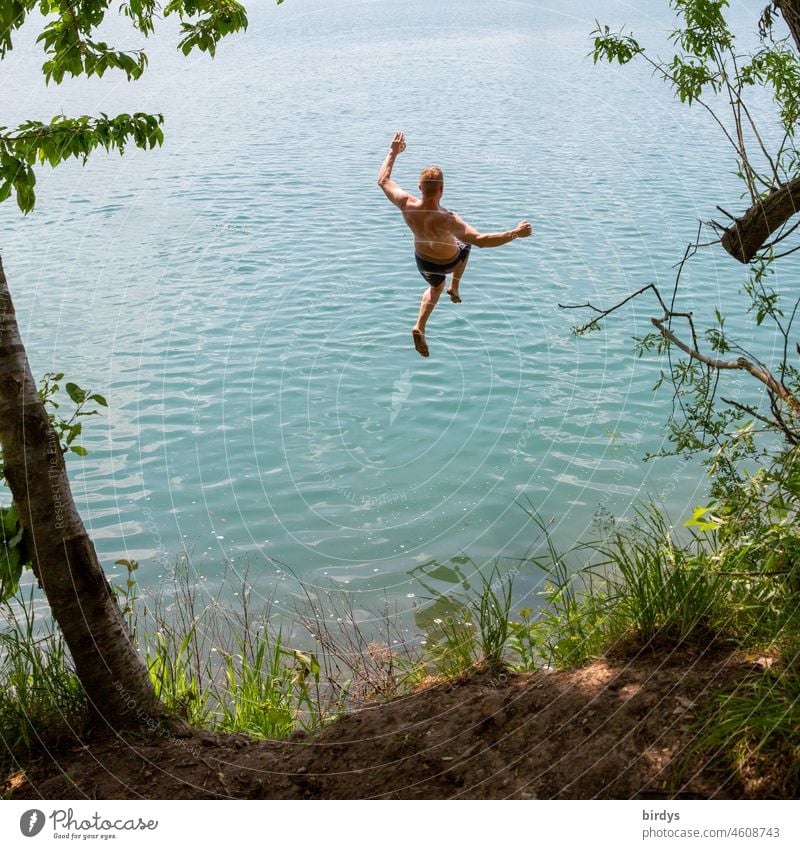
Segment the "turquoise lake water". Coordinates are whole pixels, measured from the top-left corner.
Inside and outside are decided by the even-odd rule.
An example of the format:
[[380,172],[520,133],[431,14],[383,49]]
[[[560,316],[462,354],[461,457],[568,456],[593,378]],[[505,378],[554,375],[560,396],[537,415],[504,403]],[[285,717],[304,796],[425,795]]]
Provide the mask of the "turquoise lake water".
[[[178,55],[170,26],[149,44],[150,68],[138,84],[111,77],[44,88],[31,29],[0,72],[1,123],[56,114],[152,110],[166,114],[166,143],[161,150],[113,155],[40,173],[37,209],[24,219],[10,202],[0,207],[0,247],[35,375],[55,370],[108,396],[108,413],[91,421],[84,440],[89,456],[69,460],[76,500],[110,574],[120,557],[140,560],[139,581],[153,584],[183,548],[197,573],[214,585],[226,559],[287,597],[298,592],[291,571],[310,584],[347,586],[367,602],[385,597],[410,606],[424,594],[418,578],[455,579],[497,559],[523,558],[540,538],[523,507],[540,512],[560,545],[594,535],[598,516],[630,518],[637,503],[652,497],[669,508],[677,525],[704,497],[703,473],[695,463],[639,460],[663,445],[671,394],[651,391],[663,362],[634,358],[631,337],[647,332],[653,303],[643,301],[585,339],[570,334],[577,315],[559,310],[558,303],[608,303],[652,281],[667,288],[698,220],[739,203],[732,158],[707,115],[681,106],[645,66],[595,67],[589,57],[594,20],[631,26],[646,43],[664,43],[670,24],[663,2],[323,2],[288,0],[282,5],[252,4],[250,30],[222,45],[216,58]],[[405,130],[409,149],[397,160],[393,178],[413,191],[421,168],[437,163],[447,178],[443,203],[483,231],[505,230],[527,217],[535,236],[494,250],[473,250],[458,307],[443,299],[427,327],[431,359],[418,357],[409,338],[425,283],[415,270],[410,235],[375,183],[378,170],[395,130]],[[696,259],[686,284],[686,306],[699,312],[735,302],[743,274],[720,249]],[[142,46],[120,21],[109,25],[109,37],[126,48]],[[751,25],[762,3],[733,3],[732,20]],[[523,572],[520,590],[539,578]]]

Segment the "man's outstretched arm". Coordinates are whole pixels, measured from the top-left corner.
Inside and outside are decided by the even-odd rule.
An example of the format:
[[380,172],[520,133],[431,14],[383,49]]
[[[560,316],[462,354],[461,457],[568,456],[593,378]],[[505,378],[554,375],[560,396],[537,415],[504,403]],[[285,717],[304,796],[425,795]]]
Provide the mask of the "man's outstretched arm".
[[500,246],[518,238],[524,238],[530,236],[532,232],[531,224],[524,220],[511,230],[500,233],[481,234],[473,227],[465,222],[457,215],[453,214],[452,219],[452,232],[455,237],[466,243],[482,248],[486,247],[490,248]]
[[404,136],[403,132],[397,132],[391,144],[390,150],[380,170],[377,182],[391,202],[402,209],[411,196],[397,185],[391,178],[391,172],[396,158],[406,147]]

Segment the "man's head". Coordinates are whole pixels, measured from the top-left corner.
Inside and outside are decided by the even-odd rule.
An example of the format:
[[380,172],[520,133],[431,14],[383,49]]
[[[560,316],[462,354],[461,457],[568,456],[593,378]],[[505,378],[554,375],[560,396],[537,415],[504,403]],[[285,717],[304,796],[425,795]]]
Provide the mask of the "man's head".
[[420,175],[420,182],[419,186],[423,199],[435,198],[443,193],[443,173],[440,168],[433,166],[423,170]]

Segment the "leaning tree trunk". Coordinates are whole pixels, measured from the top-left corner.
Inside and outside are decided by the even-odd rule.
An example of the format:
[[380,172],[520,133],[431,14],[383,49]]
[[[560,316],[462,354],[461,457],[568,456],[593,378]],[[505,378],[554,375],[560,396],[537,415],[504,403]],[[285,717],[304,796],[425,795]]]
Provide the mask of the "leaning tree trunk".
[[116,729],[145,725],[162,714],[145,666],[135,649],[121,611],[73,501],[60,444],[34,383],[0,259],[0,437],[5,475],[27,537],[33,569],[71,653],[78,675],[96,719]]
[[725,231],[722,237],[722,245],[733,257],[745,264],[749,262],[768,240],[771,234],[784,224],[796,213],[800,211],[800,178],[795,178],[774,191],[751,207],[730,226]]
[[797,50],[800,51],[800,0],[778,0],[777,5],[787,25],[794,40]]

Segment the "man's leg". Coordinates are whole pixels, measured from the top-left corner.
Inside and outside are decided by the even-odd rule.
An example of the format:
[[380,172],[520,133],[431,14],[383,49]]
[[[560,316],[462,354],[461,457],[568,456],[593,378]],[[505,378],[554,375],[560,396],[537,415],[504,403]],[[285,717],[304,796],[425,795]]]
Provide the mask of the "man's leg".
[[415,348],[423,357],[429,357],[429,350],[425,340],[425,326],[444,288],[444,279],[441,283],[435,286],[429,285],[423,294],[418,319],[416,324],[412,331]]
[[469,255],[452,271],[453,276],[450,288],[448,288],[447,292],[453,303],[462,303],[459,293],[459,285],[469,260]]

